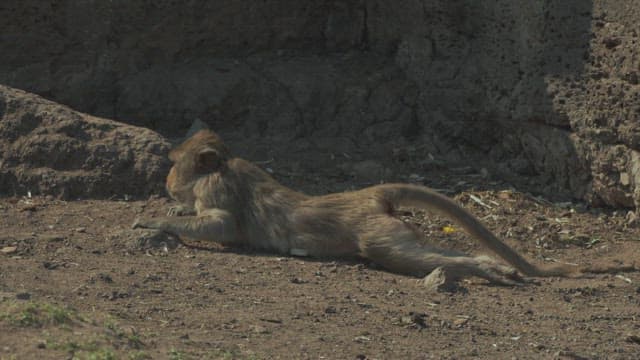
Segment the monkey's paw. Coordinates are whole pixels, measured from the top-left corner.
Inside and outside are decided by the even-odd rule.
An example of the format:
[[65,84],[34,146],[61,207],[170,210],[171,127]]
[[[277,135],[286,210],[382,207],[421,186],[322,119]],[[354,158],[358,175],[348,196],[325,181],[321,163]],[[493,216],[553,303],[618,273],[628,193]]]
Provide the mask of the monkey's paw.
[[189,206],[180,204],[170,207],[167,213],[167,216],[183,216],[196,215],[197,213],[195,209]]
[[131,226],[132,229],[154,229],[158,228],[154,226],[154,224],[153,220],[148,220],[137,218],[136,218]]

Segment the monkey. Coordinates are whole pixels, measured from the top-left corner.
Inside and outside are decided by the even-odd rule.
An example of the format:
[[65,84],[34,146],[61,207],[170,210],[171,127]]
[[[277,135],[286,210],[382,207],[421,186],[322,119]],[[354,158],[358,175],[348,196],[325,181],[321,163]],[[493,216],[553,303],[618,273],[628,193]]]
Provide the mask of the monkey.
[[[186,216],[172,216],[135,220],[133,227],[159,230],[175,235],[183,241],[189,239],[214,242],[226,246],[242,246],[273,253],[324,258],[365,258],[391,272],[420,277],[426,276],[437,268],[443,269],[449,278],[456,280],[476,276],[498,285],[519,285],[524,281],[520,273],[527,277],[566,277],[576,272],[566,264],[543,268],[532,264],[496,236],[473,215],[451,199],[425,186],[399,183],[381,184],[359,190],[318,196],[311,196],[285,187],[264,171],[249,161],[234,156],[216,132],[206,129],[198,132],[169,152],[169,158],[173,163],[166,180],[166,189],[169,195],[181,205],[173,213],[186,212]],[[412,226],[393,216],[393,211],[402,205],[434,211],[449,217],[511,266],[504,265],[487,256],[471,256],[457,251],[441,249],[420,243],[421,234]]]

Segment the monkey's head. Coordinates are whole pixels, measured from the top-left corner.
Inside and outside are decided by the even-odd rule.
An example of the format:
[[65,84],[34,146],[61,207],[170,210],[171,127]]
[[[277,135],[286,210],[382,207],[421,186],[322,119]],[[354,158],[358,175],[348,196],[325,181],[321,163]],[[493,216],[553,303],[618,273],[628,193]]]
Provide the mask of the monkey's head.
[[166,188],[170,196],[174,199],[184,204],[193,205],[195,201],[195,196],[193,188],[197,181],[204,176],[220,171],[225,167],[227,162],[230,157],[230,152],[219,136],[211,130],[201,130],[168,153],[173,165],[167,177],[166,184]]

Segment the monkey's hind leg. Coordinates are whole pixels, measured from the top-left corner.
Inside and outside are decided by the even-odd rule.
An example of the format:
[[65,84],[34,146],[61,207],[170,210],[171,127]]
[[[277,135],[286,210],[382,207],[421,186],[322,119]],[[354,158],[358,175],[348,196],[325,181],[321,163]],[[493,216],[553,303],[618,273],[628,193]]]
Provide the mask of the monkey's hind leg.
[[523,280],[513,268],[500,264],[488,257],[484,256],[472,257],[458,252],[443,250],[419,244],[420,236],[416,231],[400,220],[385,215],[385,216],[367,218],[371,225],[360,238],[360,252],[362,256],[367,258],[393,272],[423,277],[439,267],[443,269],[449,278],[455,280],[467,277],[476,276],[487,280],[495,284],[512,286],[521,284]]
[[196,216],[168,217],[161,217],[149,219],[137,219],[131,227],[135,229],[138,228],[155,229],[163,231],[177,236],[182,239],[190,239],[206,241],[214,241],[223,244],[229,244],[236,241],[235,222],[230,213],[220,209],[209,209]]

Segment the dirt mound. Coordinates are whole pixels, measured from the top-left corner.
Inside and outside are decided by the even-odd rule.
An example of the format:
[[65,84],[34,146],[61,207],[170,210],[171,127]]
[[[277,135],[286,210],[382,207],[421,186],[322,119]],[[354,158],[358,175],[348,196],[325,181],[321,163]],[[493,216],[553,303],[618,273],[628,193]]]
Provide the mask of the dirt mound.
[[0,192],[6,195],[45,194],[68,198],[86,197],[141,196],[161,192],[169,165],[166,155],[170,146],[169,142],[153,131],[83,114],[35,95],[0,85]]

